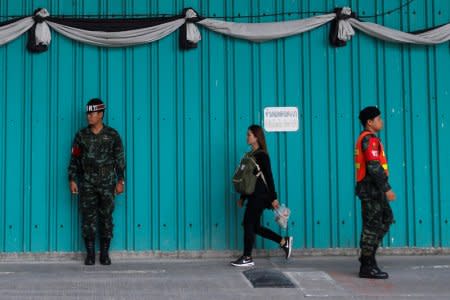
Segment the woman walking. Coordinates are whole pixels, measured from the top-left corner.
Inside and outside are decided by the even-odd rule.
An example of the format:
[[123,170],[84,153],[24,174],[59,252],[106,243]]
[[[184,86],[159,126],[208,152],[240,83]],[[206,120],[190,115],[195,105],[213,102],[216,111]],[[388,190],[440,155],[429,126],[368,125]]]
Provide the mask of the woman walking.
[[273,241],[279,244],[281,249],[284,250],[286,259],[290,258],[293,238],[289,236],[283,238],[281,236],[269,229],[260,225],[261,217],[264,209],[279,209],[279,203],[275,189],[273,177],[263,129],[257,125],[253,125],[248,128],[247,135],[247,144],[251,145],[252,150],[250,155],[254,158],[262,173],[257,179],[254,192],[250,195],[242,195],[238,201],[238,206],[243,207],[245,200],[247,203],[243,221],[244,233],[244,251],[242,256],[235,261],[231,262],[232,265],[237,267],[244,266],[253,266],[252,252],[256,235],[262,236],[262,237]]

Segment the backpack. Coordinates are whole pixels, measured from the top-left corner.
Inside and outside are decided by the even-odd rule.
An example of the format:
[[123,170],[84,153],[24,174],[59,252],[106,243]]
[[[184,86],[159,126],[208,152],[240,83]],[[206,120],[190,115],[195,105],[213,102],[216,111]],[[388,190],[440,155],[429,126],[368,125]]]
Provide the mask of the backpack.
[[262,176],[261,177],[265,185],[267,185],[264,175],[256,161],[254,156],[254,152],[247,152],[243,157],[240,162],[239,166],[237,167],[232,179],[234,187],[236,192],[245,195],[250,195],[254,193],[256,184],[258,177]]

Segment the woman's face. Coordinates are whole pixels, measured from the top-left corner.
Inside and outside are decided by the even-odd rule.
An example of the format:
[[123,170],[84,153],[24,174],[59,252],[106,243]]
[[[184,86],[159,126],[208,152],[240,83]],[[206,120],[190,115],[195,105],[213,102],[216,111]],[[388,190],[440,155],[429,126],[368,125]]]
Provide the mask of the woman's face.
[[248,130],[247,133],[247,144],[249,145],[253,145],[257,143],[257,139],[253,133],[252,134],[251,130]]

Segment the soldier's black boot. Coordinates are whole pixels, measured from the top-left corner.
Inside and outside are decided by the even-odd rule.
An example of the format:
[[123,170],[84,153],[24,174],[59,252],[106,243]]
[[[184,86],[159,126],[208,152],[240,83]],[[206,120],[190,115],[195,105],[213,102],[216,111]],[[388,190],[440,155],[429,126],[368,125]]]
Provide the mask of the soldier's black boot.
[[381,274],[385,275],[388,279],[388,273],[381,270],[378,265],[375,257],[376,256],[376,252],[378,248],[379,247],[376,247],[374,252],[372,256],[372,260],[374,268]]
[[103,265],[111,265],[111,260],[109,256],[110,240],[111,239],[101,239],[100,244],[100,263]]
[[372,256],[361,256],[360,261],[361,259],[361,265],[359,275],[360,278],[379,279],[386,279],[388,278],[388,274],[383,272],[379,272],[374,266],[374,264]]
[[94,265],[95,263],[95,240],[91,239],[85,239],[86,252],[87,252],[84,264],[87,265]]
[[[380,270],[377,264],[377,262],[375,258],[375,254],[374,254],[370,257],[372,258],[373,266],[376,269],[380,272],[382,272],[381,269]],[[361,264],[362,262],[362,254],[358,259]]]

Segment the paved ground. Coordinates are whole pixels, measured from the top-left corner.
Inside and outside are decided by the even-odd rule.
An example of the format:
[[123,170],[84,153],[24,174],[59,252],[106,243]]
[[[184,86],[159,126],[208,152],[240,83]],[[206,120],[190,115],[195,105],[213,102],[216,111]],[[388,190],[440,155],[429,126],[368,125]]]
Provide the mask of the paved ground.
[[281,258],[256,258],[256,268],[267,270],[279,270],[289,277],[295,284],[296,288],[253,288],[250,283],[243,274],[243,269],[234,268],[228,265],[228,259],[193,259],[189,260],[173,259],[123,259],[113,261],[113,265],[108,267],[98,265],[91,267],[83,266],[79,261],[51,262],[0,262],[0,299],[193,299],[197,300],[208,299],[320,299],[326,298],[331,299],[450,299],[450,256],[386,256],[379,258],[379,262],[390,275],[390,279],[385,281],[367,280],[357,278],[358,265],[355,257],[296,257],[287,262]]

